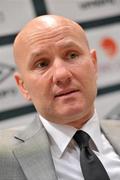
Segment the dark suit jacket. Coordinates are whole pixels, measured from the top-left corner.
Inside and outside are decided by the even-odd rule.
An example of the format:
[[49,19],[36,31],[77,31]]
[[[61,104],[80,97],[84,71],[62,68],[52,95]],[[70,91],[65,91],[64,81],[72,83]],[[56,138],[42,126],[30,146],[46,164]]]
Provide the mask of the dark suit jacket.
[[[47,136],[46,132],[39,119],[40,118],[36,118],[30,125],[28,128],[24,129],[16,128],[8,130],[4,130],[3,132],[0,132],[0,180],[57,180],[57,178],[51,155],[49,143],[49,140]],[[104,120],[102,121],[101,122],[101,127],[105,135],[113,146],[116,152],[120,155],[120,121],[108,120]]]

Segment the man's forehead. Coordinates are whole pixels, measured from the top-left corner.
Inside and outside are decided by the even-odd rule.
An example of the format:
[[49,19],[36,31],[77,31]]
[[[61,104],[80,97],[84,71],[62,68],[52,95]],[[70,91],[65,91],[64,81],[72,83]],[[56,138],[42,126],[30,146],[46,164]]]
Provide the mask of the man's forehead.
[[24,32],[24,34],[22,34],[22,38],[19,39],[21,39],[20,41],[22,42],[19,42],[23,45],[22,48],[23,46],[32,47],[41,45],[52,42],[54,43],[55,41],[56,43],[61,41],[65,39],[67,40],[68,39],[74,38],[74,39],[83,41],[85,40],[85,36],[84,33],[81,32],[77,30],[73,27],[69,25],[64,25],[62,26],[52,27],[46,28],[46,27],[42,29],[39,29],[39,27],[34,28]]
[[14,45],[14,51],[16,55],[20,52],[22,51],[20,50],[24,51],[24,47],[28,48],[30,46],[34,43],[38,43],[38,38],[41,42],[43,41],[54,40],[59,41],[60,38],[64,38],[64,36],[69,36],[67,35],[75,36],[79,38],[81,38],[86,41],[86,39],[85,34],[83,30],[79,25],[72,21],[63,17],[51,15],[44,15],[46,16],[41,16],[34,19],[28,23],[18,35],[15,40]]
[[[40,46],[36,46],[38,47],[32,49],[31,47],[31,53],[33,56],[39,54],[43,54],[47,52],[49,50],[50,52],[52,48],[57,50],[58,48],[58,50],[63,49],[63,50],[72,48],[76,48],[74,47],[78,48],[78,47],[82,49],[82,47],[81,43],[74,39],[70,38],[67,38],[67,37],[59,41],[55,42],[56,41],[52,42],[50,40],[50,44],[49,42],[44,44]],[[29,53],[30,55],[30,52]]]

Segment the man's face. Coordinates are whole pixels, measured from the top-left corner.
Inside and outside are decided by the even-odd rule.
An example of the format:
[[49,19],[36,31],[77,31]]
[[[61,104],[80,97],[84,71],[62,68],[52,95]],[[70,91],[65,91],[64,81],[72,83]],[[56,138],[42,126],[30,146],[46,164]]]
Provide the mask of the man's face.
[[69,124],[75,121],[84,117],[84,116],[89,117],[93,110],[93,105],[96,94],[96,60],[94,54],[94,52],[90,52],[82,32],[78,32],[78,30],[73,30],[73,28],[67,26],[52,28],[45,29],[39,32],[39,30],[34,32],[34,34],[28,34],[29,39],[24,46],[23,51],[22,62],[20,66],[21,76],[16,75],[17,82],[23,94],[26,98],[31,100],[40,114],[48,120],[51,121],[62,124]]

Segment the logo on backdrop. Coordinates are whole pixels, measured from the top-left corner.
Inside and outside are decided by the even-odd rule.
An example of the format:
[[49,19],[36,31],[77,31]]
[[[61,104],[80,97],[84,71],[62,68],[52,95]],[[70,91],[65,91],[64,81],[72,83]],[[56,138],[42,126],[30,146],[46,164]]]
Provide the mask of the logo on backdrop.
[[111,4],[112,5],[116,3],[116,0],[96,0],[98,1],[94,0],[89,1],[81,2],[78,4],[82,7],[80,8],[87,9],[97,7],[105,6],[106,5]]
[[118,44],[117,43],[113,38],[109,37],[107,37],[103,38],[100,42],[100,46],[103,50],[105,54],[111,58],[114,58],[118,52]]
[[0,64],[0,83],[2,83],[4,81],[10,76],[14,73],[15,69],[16,68],[9,65],[1,63]]

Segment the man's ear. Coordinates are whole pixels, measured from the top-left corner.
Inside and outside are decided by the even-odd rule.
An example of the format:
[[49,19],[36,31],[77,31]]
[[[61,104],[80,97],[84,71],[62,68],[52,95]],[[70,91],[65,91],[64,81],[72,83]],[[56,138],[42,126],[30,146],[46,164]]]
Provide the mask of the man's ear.
[[94,49],[93,48],[90,52],[91,58],[95,68],[96,76],[98,72],[97,59],[96,50]]
[[21,75],[19,72],[15,72],[14,75],[15,80],[18,87],[20,91],[25,98],[30,101],[31,99],[31,98],[27,89]]

